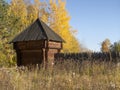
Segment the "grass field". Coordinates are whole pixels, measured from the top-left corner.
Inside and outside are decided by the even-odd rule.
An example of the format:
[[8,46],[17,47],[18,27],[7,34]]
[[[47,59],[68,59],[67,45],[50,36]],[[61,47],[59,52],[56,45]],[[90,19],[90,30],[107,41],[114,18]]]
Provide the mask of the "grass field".
[[46,69],[40,68],[42,69],[38,69],[36,66],[36,69],[28,70],[28,69],[24,67],[18,68],[12,67],[14,68],[1,68],[0,71],[0,90],[120,90],[120,66],[117,64],[110,62],[101,62],[95,61],[97,62],[92,63],[88,61],[85,61],[81,63],[77,63],[72,61],[65,61],[61,63],[58,63],[51,68]]

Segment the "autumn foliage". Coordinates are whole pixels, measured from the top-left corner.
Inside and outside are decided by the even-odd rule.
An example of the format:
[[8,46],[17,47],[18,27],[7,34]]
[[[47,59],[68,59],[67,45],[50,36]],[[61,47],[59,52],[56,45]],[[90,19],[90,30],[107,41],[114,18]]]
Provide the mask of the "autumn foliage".
[[37,18],[39,17],[40,18],[45,22],[57,33],[67,42],[65,43],[64,44],[63,52],[79,52],[80,50],[80,46],[77,40],[73,34],[71,28],[71,27],[69,23],[70,19],[70,17],[65,7],[66,6],[66,2],[62,0],[49,0],[49,2],[40,2],[40,0],[34,0],[34,2],[33,3],[27,2],[25,4],[24,0],[12,0],[10,4],[9,10],[8,10],[10,14],[13,14],[14,16],[20,18],[18,19],[20,24],[21,24],[21,26],[19,30],[22,30],[31,23]]
[[[12,47],[13,46],[8,43],[18,34],[22,31],[33,22],[38,18],[42,19],[46,24],[47,24],[57,33],[65,40],[65,42],[63,46],[64,47],[62,52],[80,52],[80,45],[78,41],[75,37],[73,32],[75,32],[75,30],[73,30],[69,23],[70,21],[70,17],[66,9],[66,1],[62,0],[49,0],[48,2],[37,0],[33,0],[31,3],[31,0],[12,0],[10,1],[12,2],[8,3],[3,0],[1,0],[0,3],[0,40],[3,42],[0,42],[0,50],[1,48],[0,54],[1,54],[0,58],[0,62],[5,61],[7,62],[5,63],[11,62],[9,63],[16,64],[14,63],[15,59],[15,54],[12,48]],[[10,66],[12,64],[10,64],[6,66]],[[5,64],[4,62],[3,65]]]

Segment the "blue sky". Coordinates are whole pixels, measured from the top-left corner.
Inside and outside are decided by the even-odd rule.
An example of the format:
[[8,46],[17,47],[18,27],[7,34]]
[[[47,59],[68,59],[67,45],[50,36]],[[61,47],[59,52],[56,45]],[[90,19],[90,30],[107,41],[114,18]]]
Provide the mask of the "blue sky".
[[[78,30],[78,34],[76,36],[80,43],[84,45],[86,47],[94,51],[100,51],[100,43],[107,38],[110,39],[111,43],[115,43],[113,42],[120,40],[120,6],[120,0],[66,0],[66,7],[68,12],[71,17],[70,24],[74,29]],[[6,0],[9,1],[11,0]],[[42,1],[44,0],[40,0]]]
[[110,39],[111,43],[115,42],[116,41],[120,40],[120,7],[120,0],[73,0],[65,0],[67,1],[67,5],[66,7],[71,17],[71,19],[70,23],[73,28],[78,30],[77,38],[80,42],[81,43],[88,48],[95,51],[99,51],[101,46],[100,45],[101,42],[107,38]]

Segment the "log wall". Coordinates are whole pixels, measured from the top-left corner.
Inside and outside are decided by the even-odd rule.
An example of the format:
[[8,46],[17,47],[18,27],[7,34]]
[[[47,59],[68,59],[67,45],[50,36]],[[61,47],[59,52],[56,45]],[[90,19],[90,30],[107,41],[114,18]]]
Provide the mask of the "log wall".
[[60,42],[56,42],[44,40],[40,40],[42,41],[34,41],[20,42],[14,43],[14,49],[16,50],[17,58],[17,65],[19,66],[24,65],[24,66],[32,64],[43,64],[41,63],[47,64],[45,63],[49,62],[53,63],[54,61],[53,62],[54,58],[54,54],[56,53],[59,53],[62,48],[62,43]]

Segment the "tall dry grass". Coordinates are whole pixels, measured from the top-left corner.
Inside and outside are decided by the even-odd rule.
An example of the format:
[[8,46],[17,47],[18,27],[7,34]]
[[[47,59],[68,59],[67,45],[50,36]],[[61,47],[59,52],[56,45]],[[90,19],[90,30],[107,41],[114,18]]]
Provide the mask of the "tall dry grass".
[[97,62],[99,61],[94,62],[84,61],[80,63],[77,63],[73,61],[67,61],[67,60],[65,61],[60,63],[56,63],[52,68],[49,68],[45,69],[36,67],[36,69],[34,69],[28,70],[28,69],[24,67],[18,68],[1,68],[0,71],[0,90],[120,90],[120,66],[118,66],[114,63],[110,62]]

